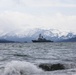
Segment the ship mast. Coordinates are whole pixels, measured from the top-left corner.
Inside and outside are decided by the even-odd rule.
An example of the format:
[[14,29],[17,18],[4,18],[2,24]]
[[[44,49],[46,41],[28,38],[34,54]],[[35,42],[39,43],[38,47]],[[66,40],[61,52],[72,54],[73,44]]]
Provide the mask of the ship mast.
[[39,36],[39,38],[42,38],[43,37],[40,33]]
[[43,40],[43,37],[40,33],[39,36],[38,40]]

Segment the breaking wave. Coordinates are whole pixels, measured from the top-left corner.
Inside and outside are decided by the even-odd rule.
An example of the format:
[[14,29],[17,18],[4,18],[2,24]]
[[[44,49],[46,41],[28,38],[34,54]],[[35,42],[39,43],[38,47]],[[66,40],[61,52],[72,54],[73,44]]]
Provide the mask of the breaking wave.
[[[50,63],[41,63],[38,66],[32,63],[29,62],[26,62],[26,61],[12,61],[7,63],[5,67],[4,67],[2,75],[69,75],[69,72],[71,74],[72,73],[74,75],[76,74],[76,64],[75,63],[69,63],[69,64],[68,63],[53,63],[53,64],[50,64]],[[56,71],[56,70],[61,70],[61,71]],[[50,72],[47,72],[47,71],[50,71]],[[55,72],[54,71],[55,70]],[[38,67],[39,66],[39,67]],[[58,74],[57,74],[58,73]],[[68,73],[68,74],[67,74]]]
[[4,69],[4,73],[1,75],[33,75],[34,73],[34,75],[39,73],[43,71],[40,69],[35,65],[31,63],[24,61],[12,61],[8,63],[7,63]]

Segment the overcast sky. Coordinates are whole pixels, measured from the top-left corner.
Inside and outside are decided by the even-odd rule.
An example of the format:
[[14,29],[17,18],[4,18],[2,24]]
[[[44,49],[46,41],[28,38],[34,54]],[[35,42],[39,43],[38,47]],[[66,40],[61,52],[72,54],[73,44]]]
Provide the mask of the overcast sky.
[[76,33],[76,0],[0,0],[0,32],[5,32],[17,30],[24,30],[32,28],[39,28],[52,29],[56,29],[64,31],[68,31],[68,30]]

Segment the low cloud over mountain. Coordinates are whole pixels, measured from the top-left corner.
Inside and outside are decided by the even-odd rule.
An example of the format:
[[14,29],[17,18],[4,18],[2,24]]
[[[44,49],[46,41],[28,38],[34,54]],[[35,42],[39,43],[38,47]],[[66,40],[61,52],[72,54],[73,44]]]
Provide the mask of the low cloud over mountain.
[[43,37],[45,37],[47,39],[55,41],[55,42],[65,40],[76,37],[76,35],[72,32],[60,32],[59,30],[53,29],[39,29],[35,28],[37,29],[32,29],[24,31],[25,30],[21,31],[16,31],[18,30],[6,33],[0,33],[0,39],[4,39],[13,41],[26,42],[24,41],[31,42],[32,39],[37,39],[40,33],[41,35],[42,33]]

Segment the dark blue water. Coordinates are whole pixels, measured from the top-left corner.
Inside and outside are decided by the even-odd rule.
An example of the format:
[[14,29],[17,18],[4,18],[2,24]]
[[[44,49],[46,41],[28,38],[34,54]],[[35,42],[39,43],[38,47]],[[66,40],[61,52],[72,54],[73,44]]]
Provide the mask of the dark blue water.
[[[76,43],[2,43],[4,44],[0,44],[0,71],[2,75],[76,75]],[[65,67],[65,69],[63,70],[47,71],[45,71],[38,67],[39,64],[43,64],[41,63],[53,64],[59,63],[64,65]]]

